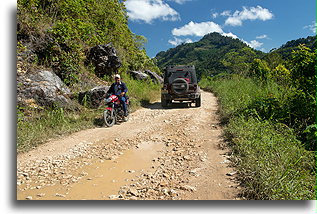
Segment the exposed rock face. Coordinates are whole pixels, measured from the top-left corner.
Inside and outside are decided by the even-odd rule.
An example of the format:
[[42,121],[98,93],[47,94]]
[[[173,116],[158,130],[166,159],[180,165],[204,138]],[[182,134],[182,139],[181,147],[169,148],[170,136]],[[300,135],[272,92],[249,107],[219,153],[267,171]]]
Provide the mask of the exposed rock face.
[[95,67],[95,72],[98,77],[102,77],[105,75],[110,75],[116,71],[122,65],[120,60],[116,53],[116,52],[115,48],[110,46],[110,44],[106,44],[108,45],[98,45],[91,48],[90,49],[87,58],[88,62],[91,62]]
[[127,71],[127,73],[131,75],[134,79],[141,80],[152,80],[152,82],[159,84],[163,83],[163,78],[161,77],[157,74],[156,73],[149,70],[145,70],[144,72],[142,71]]
[[126,73],[128,73],[135,79],[140,80],[144,80],[149,79],[149,75],[146,74],[140,71],[129,71]]
[[91,108],[97,108],[101,106],[102,104],[103,99],[104,99],[106,94],[110,87],[111,86],[106,86],[102,85],[104,86],[99,86],[92,89],[88,91],[79,93],[79,103],[81,103],[81,104]]
[[24,105],[30,103],[30,99],[31,100],[40,106],[56,106],[68,108],[72,108],[75,104],[70,100],[71,91],[54,72],[46,70],[40,70],[30,74],[26,73],[25,75],[18,75],[17,82],[18,82],[17,89],[17,100],[18,104]]
[[149,70],[145,70],[144,73],[149,75],[153,82],[155,83],[162,84],[164,82],[163,78],[156,73]]

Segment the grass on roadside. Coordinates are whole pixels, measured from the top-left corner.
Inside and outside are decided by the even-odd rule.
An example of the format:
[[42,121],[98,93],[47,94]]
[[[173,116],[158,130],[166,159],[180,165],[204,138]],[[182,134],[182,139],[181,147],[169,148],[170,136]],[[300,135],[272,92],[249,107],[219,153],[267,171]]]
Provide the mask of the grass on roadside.
[[[34,109],[30,108],[26,111],[19,107],[17,111],[18,116],[17,127],[17,152],[25,152],[34,148],[50,139],[60,137],[85,129],[97,127],[102,125],[102,114],[103,108],[93,109],[82,107],[77,111],[67,111],[62,108],[49,109],[43,110]],[[127,75],[123,75],[123,80],[126,84],[129,90],[128,94],[131,101],[131,110],[134,111],[141,107],[142,104],[152,102],[159,98],[160,92],[160,85],[142,81],[134,80]]]
[[[298,140],[293,130],[288,127],[284,124],[279,122],[279,118],[274,115],[274,111],[278,111],[276,105],[283,102],[288,91],[274,83],[270,83],[262,84],[251,79],[232,75],[221,78],[203,78],[199,85],[205,89],[210,90],[216,94],[221,105],[220,113],[225,120],[225,135],[233,152],[234,156],[233,161],[239,172],[241,182],[244,187],[243,195],[249,199],[266,200],[311,200],[315,198],[315,165],[314,152],[305,150],[303,143]],[[278,101],[275,103],[263,102],[263,97],[270,101],[271,97],[274,97],[273,101]],[[270,113],[271,117],[267,117],[267,114]],[[257,105],[262,105],[260,109]]]
[[268,121],[261,121],[256,118],[235,117],[228,125],[225,130],[227,136],[231,136],[231,146],[234,152],[235,159],[234,161],[239,171],[240,178],[244,189],[243,195],[249,199],[264,200],[311,200],[315,198],[314,153],[305,150],[301,143],[296,138],[293,131],[281,124],[274,125]]
[[82,108],[82,110],[74,112],[68,111],[64,111],[63,108],[57,108],[52,110],[34,111],[32,113],[32,118],[18,119],[17,128],[17,152],[25,152],[30,150],[50,139],[59,137],[84,129],[92,128],[96,126],[96,120],[101,114],[101,110],[95,110]]

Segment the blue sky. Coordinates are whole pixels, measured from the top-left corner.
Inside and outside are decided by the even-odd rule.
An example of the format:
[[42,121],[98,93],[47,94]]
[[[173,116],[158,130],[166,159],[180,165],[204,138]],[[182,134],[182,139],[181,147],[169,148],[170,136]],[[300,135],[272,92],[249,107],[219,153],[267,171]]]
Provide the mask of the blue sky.
[[183,42],[194,42],[199,40],[206,34],[212,32],[218,32],[224,35],[240,39],[252,47],[267,52],[273,48],[277,48],[288,41],[309,36],[316,34],[316,12],[315,14],[316,6],[315,0],[127,0],[126,5],[129,17],[129,26],[133,33],[144,36],[149,40],[145,47],[147,52],[150,57],[154,57],[158,52],[167,50]]

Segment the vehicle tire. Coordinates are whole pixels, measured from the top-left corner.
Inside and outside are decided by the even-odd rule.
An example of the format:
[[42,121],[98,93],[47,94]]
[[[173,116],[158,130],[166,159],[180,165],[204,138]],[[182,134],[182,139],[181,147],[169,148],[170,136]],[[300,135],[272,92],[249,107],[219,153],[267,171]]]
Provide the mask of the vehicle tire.
[[188,82],[184,79],[182,78],[179,78],[175,79],[172,83],[172,89],[173,93],[177,94],[178,95],[186,94],[188,92],[189,86]]
[[111,111],[109,110],[105,110],[103,113],[103,115],[105,126],[110,127],[111,127],[116,123],[116,119],[114,115],[112,117],[111,115]]
[[195,107],[200,107],[201,105],[201,97],[200,97],[196,99],[195,103]]
[[168,101],[166,99],[162,98],[161,99],[161,104],[163,108],[167,107],[167,105]]

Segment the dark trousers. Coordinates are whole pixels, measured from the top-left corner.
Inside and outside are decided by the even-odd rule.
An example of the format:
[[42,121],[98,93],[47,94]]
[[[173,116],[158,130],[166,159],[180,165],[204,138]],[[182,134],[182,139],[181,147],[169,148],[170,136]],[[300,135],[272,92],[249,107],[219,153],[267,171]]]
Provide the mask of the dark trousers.
[[126,116],[127,111],[126,102],[126,98],[123,96],[119,96],[119,99],[121,104],[123,108],[124,113]]

